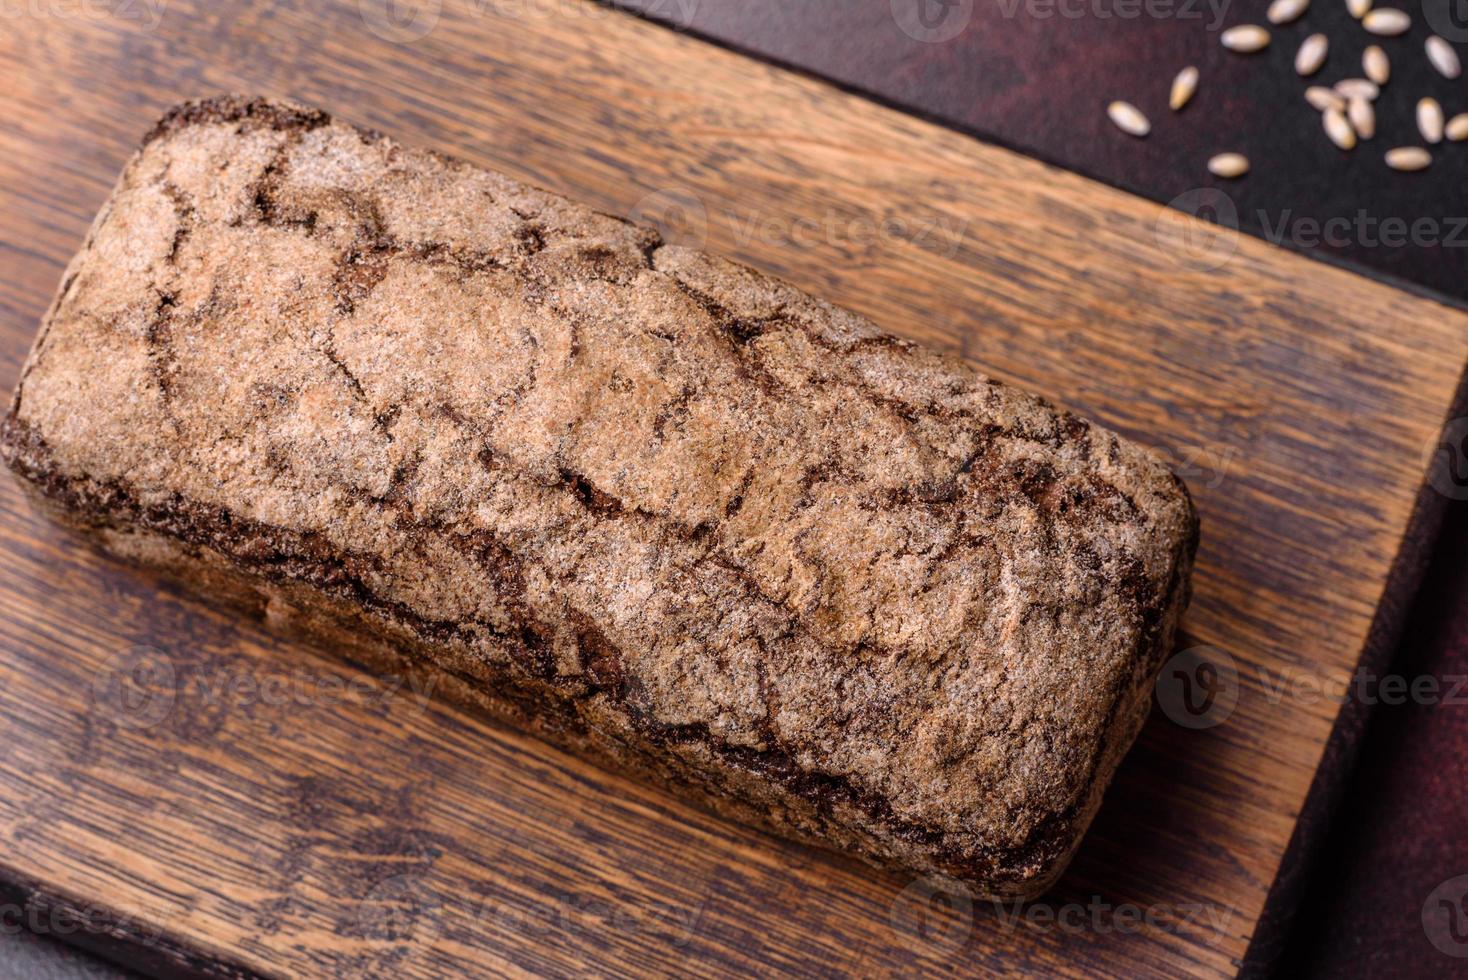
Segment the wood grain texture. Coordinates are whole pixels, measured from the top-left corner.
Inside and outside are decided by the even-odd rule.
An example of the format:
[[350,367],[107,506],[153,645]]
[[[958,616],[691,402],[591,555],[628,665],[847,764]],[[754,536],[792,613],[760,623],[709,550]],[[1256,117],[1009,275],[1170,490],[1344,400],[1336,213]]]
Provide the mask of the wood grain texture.
[[1071,871],[1035,918],[1015,923],[1008,908],[924,909],[925,886],[725,824],[495,728],[269,636],[255,621],[208,608],[94,555],[31,513],[7,480],[0,491],[0,733],[0,823],[7,875],[106,903],[111,914],[262,974],[649,973],[784,970],[813,974],[972,971],[1124,975],[1229,974],[1244,951],[1337,708],[1329,699],[1272,698],[1278,676],[1344,682],[1354,665],[1411,510],[1424,459],[1468,354],[1466,315],[1243,237],[1173,224],[1157,206],[624,16],[580,3],[444,3],[435,29],[407,45],[369,30],[357,4],[171,2],[156,26],[98,15],[18,17],[0,42],[9,124],[0,134],[0,212],[5,213],[0,341],[9,386],[62,269],[133,144],[169,103],[229,89],[290,95],[619,213],[668,216],[672,237],[738,257],[1115,427],[1172,456],[1193,488],[1205,527],[1184,643],[1227,650],[1241,678],[1237,708],[1223,724],[1194,732],[1154,714]]

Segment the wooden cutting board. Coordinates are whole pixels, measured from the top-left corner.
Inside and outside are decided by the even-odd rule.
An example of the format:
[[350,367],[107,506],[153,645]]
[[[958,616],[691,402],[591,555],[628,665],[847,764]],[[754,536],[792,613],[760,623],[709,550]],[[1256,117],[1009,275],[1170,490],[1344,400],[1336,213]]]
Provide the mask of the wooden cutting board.
[[1193,487],[1205,527],[1183,648],[1209,646],[1222,675],[1175,674],[1219,688],[1232,712],[1201,728],[1155,712],[1066,879],[1050,899],[1020,913],[723,823],[333,658],[272,638],[258,619],[215,608],[97,556],[30,513],[8,480],[0,480],[0,839],[0,879],[9,891],[89,914],[83,923],[56,913],[39,924],[80,941],[138,940],[153,966],[291,976],[766,972],[904,974],[923,971],[1229,975],[1244,956],[1339,706],[1315,686],[1345,683],[1359,658],[1468,349],[1468,314],[1155,207],[1151,203],[581,0],[453,0],[397,5],[429,19],[384,19],[385,3],[171,2],[56,6],[8,20],[0,49],[6,125],[0,129],[0,385],[12,386],[42,310],[125,158],[155,117],[177,99],[229,90],[296,96],[409,141],[437,147],[616,212],[662,221],[674,240],[706,243],[1124,431],[1168,455]]

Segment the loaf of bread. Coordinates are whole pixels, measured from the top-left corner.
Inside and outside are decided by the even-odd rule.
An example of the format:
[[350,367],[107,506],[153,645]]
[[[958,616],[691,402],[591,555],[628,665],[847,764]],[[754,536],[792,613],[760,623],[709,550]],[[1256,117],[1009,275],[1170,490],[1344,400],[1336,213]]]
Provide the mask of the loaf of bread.
[[297,104],[229,96],[176,107],[147,135],[63,278],[3,424],[3,457],[39,505],[113,550],[328,638],[354,639],[451,680],[455,695],[552,742],[745,822],[907,869],[959,877],[983,897],[1033,897],[1061,872],[1148,710],[1152,683],[1186,602],[1198,523],[1185,487],[1158,459],[1111,432],[901,339],[757,271],[662,241],[656,232],[435,153],[415,150]]

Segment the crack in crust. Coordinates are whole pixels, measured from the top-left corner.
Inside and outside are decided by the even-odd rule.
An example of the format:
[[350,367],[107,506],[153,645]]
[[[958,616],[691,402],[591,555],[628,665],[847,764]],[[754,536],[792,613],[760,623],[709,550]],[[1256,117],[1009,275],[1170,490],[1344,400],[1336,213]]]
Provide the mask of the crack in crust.
[[[102,482],[59,475],[45,440],[11,414],[0,427],[0,453],[17,474],[93,529],[145,529],[218,554],[273,583],[303,582],[410,627],[420,638],[431,643],[473,643],[486,634],[499,642],[523,677],[499,677],[502,684],[523,690],[538,712],[560,710],[563,721],[584,732],[587,726],[577,703],[604,694],[624,712],[638,733],[655,745],[700,744],[732,765],[778,782],[791,794],[813,803],[827,820],[838,805],[859,808],[894,837],[932,850],[951,872],[969,877],[1027,867],[1055,856],[1067,843],[1058,832],[1075,813],[1071,810],[1046,823],[1022,847],[1007,849],[951,846],[943,832],[896,817],[889,801],[861,790],[847,778],[804,768],[765,721],[768,749],[732,745],[714,735],[705,724],[662,724],[645,705],[646,693],[625,668],[625,656],[586,613],[570,610],[582,677],[558,676],[551,654],[553,630],[530,614],[524,600],[524,561],[489,531],[461,533],[404,518],[419,533],[434,531],[474,560],[493,582],[497,594],[511,606],[518,628],[508,633],[483,620],[468,622],[427,620],[406,604],[379,595],[367,581],[382,568],[374,555],[341,552],[319,534],[269,525],[177,496],[164,503],[142,504],[137,493],[116,481]],[[593,514],[616,516],[623,508],[576,474],[566,473],[566,484]],[[762,679],[761,695],[767,702],[774,697]],[[525,688],[525,676],[545,686]]]
[[[260,494],[307,508],[338,494],[335,513],[369,541],[263,519],[252,495],[209,487],[177,468],[160,485],[124,478],[134,460],[86,457],[75,442],[54,442],[43,399],[15,400],[0,435],[0,451],[17,474],[91,526],[144,531],[218,554],[261,580],[302,584],[417,638],[437,665],[596,742],[637,752],[651,770],[789,834],[839,841],[877,858],[967,878],[996,894],[1028,894],[1059,872],[1146,708],[1146,690],[1185,602],[1197,524],[1182,483],[1100,428],[929,356],[752,272],[665,245],[656,233],[502,181],[473,185],[464,164],[332,124],[325,113],[258,100],[225,98],[178,108],[149,134],[145,154],[187,153],[167,141],[189,127],[231,126],[257,153],[235,183],[242,207],[210,218],[208,194],[164,166],[147,188],[173,217],[156,251],[169,278],[148,280],[154,307],[140,337],[164,417],[188,421],[170,452],[254,446]],[[228,373],[192,360],[229,311],[274,303],[279,323],[256,311],[244,354],[306,374],[250,367],[247,418],[232,421],[191,387]],[[221,273],[193,271],[219,246],[248,240],[250,275],[276,271],[254,253],[268,246],[301,271],[220,302]],[[392,348],[442,312],[434,292],[463,298],[462,317],[413,354]],[[393,175],[435,173],[427,201],[393,196]],[[344,154],[351,170],[376,154],[390,165],[369,181],[329,176]],[[22,384],[68,369],[33,355]],[[405,580],[446,575],[443,601]],[[457,216],[481,209],[500,223],[481,233]],[[487,358],[479,373],[455,362],[466,354]],[[449,655],[470,650],[480,675]],[[1078,735],[1048,718],[1079,717]],[[1048,628],[1050,651],[1025,638]],[[420,564],[406,577],[396,549]],[[214,274],[207,301],[193,288]]]

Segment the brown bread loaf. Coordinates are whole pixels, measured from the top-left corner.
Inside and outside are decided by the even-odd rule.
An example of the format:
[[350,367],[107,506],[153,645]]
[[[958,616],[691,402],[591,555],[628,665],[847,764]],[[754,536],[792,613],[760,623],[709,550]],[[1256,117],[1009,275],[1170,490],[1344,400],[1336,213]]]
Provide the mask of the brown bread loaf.
[[455,694],[569,749],[667,786],[715,811],[887,863],[964,878],[983,896],[1034,896],[1063,869],[1148,710],[1152,682],[1186,600],[1198,524],[1185,487],[1158,459],[1116,435],[750,269],[661,241],[657,233],[435,153],[414,150],[296,104],[226,97],[179,106],[157,125],[124,172],[49,310],[3,426],[3,456],[38,503],[114,550],[333,638],[356,637],[451,680]]

